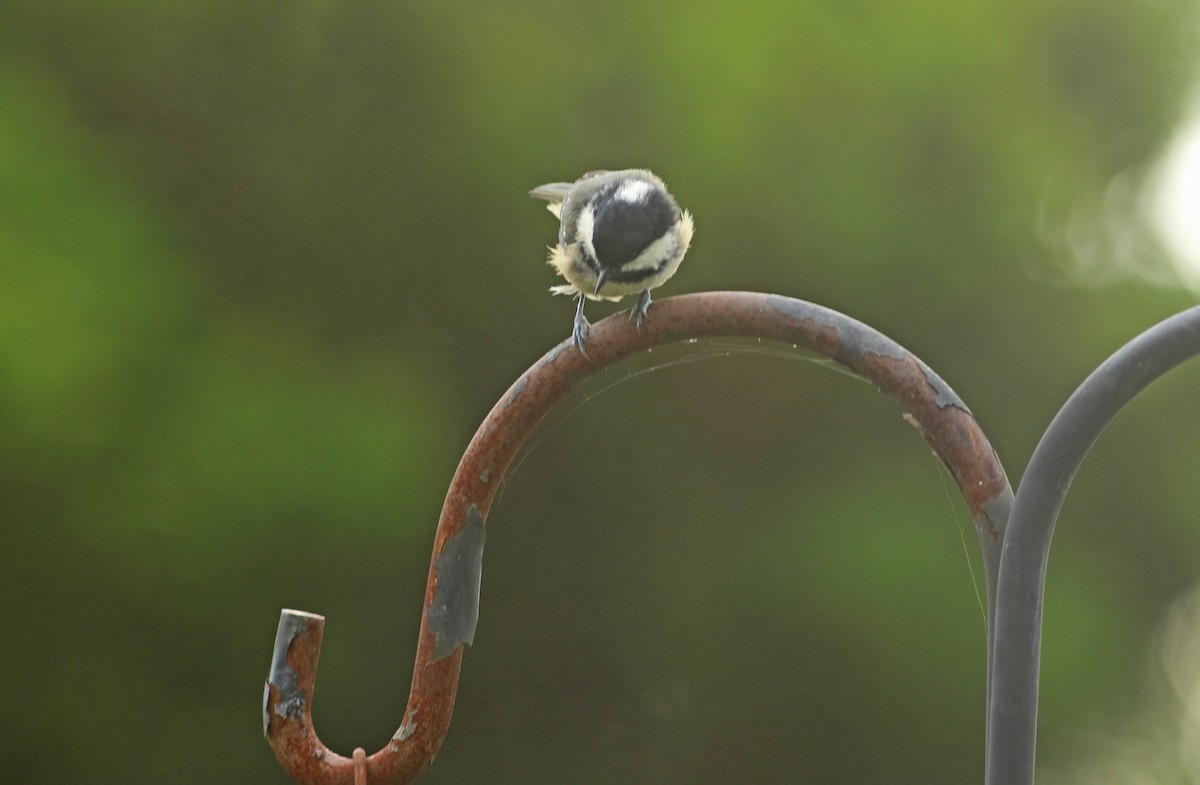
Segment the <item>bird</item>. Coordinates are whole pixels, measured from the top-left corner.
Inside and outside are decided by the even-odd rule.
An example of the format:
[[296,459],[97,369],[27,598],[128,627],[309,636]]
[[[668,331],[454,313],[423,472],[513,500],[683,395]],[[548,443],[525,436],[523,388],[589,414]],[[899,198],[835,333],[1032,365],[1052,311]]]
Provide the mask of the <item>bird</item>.
[[600,170],[588,172],[574,182],[547,183],[530,190],[529,196],[548,201],[548,209],[560,222],[557,245],[550,246],[548,262],[568,283],[551,287],[551,293],[575,296],[578,300],[572,331],[572,342],[586,358],[585,345],[590,325],[584,314],[584,300],[618,301],[631,294],[639,295],[629,314],[640,331],[651,304],[651,291],[673,277],[690,245],[694,232],[694,219],[688,211],[680,209],[663,181],[647,169],[627,169],[616,171]]

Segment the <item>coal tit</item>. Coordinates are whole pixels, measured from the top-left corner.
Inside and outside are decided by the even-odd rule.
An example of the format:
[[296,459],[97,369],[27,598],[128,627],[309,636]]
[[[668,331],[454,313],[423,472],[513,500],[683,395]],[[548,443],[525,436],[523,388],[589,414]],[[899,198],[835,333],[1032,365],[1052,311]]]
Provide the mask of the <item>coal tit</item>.
[[639,330],[651,303],[650,290],[664,284],[676,271],[689,246],[695,228],[691,214],[680,210],[661,179],[645,169],[588,172],[574,183],[549,183],[531,190],[530,196],[549,201],[548,209],[561,221],[557,245],[550,248],[549,264],[569,283],[551,287],[552,293],[574,295],[578,300],[572,335],[576,347],[583,353],[589,325],[583,313],[584,299],[617,301],[630,294],[641,293],[630,314]]

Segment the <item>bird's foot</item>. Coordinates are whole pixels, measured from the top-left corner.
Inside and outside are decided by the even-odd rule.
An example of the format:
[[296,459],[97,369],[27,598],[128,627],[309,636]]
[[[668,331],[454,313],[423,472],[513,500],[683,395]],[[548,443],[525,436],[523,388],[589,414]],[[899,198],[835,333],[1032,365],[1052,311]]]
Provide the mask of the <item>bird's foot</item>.
[[630,312],[630,317],[635,323],[636,328],[640,330],[648,312],[651,302],[651,297],[650,290],[648,289],[640,293],[638,299]]
[[590,328],[590,324],[583,313],[583,297],[580,296],[579,306],[576,313],[573,325],[572,335],[573,343],[579,351],[586,358],[585,344]]
[[585,344],[590,327],[589,322],[585,319],[580,319],[575,321],[572,333],[573,342],[577,349],[586,357]]

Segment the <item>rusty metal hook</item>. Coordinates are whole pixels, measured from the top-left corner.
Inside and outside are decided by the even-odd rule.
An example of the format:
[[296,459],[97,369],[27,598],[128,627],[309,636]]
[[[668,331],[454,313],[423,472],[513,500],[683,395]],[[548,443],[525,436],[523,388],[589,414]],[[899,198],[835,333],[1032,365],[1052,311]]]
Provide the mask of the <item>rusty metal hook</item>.
[[332,752],[318,739],[311,721],[312,698],[324,619],[316,614],[283,610],[264,699],[264,731],[280,763],[294,781],[308,785],[345,784],[365,780],[373,785],[410,783],[431,764],[448,730],[465,643],[471,643],[476,625],[485,522],[504,473],[535,426],[582,378],[634,354],[663,344],[699,338],[746,337],[780,341],[827,356],[868,380],[895,399],[950,472],[964,496],[983,551],[990,607],[1012,492],[999,460],[972,415],[954,392],[927,365],[892,340],[864,324],[831,309],[783,296],[746,292],[706,292],[659,300],[640,331],[621,313],[593,325],[586,358],[566,341],[543,356],[508,389],[484,420],[465,451],[448,490],[435,535],[410,695],[401,724],[388,745],[368,757],[356,749],[354,761]]

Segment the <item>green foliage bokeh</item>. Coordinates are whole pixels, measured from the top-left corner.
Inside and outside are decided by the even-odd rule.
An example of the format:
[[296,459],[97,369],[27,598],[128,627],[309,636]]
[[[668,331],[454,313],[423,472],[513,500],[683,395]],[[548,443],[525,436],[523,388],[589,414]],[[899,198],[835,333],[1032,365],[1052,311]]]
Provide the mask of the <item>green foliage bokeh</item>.
[[[680,273],[659,295],[716,288],[775,291],[839,308],[886,332],[927,360],[971,405],[1015,480],[1045,424],[1081,377],[1136,331],[1192,303],[1192,295],[1123,279],[1105,286],[1069,286],[1071,210],[1100,200],[1116,177],[1142,172],[1170,137],[1196,66],[1196,9],[1182,1],[708,3],[107,2],[0,3],[0,509],[0,782],[285,782],[261,736],[259,701],[280,606],[329,616],[315,715],[323,739],[341,752],[381,746],[400,723],[434,523],[458,456],[489,407],[518,373],[568,334],[571,304],[549,296],[544,250],[556,227],[527,188],[597,168],[653,167],[697,218],[697,239]],[[889,400],[818,365],[736,350],[727,358],[595,381],[524,459],[490,518],[481,618],[446,747],[424,782],[647,782],[962,782],[981,777],[984,652],[973,533],[951,484]],[[1200,573],[1194,367],[1160,383],[1113,426],[1077,481],[1052,558],[1046,613],[1042,760],[1066,761],[1074,738],[1138,703],[1147,641],[1164,606]]]

